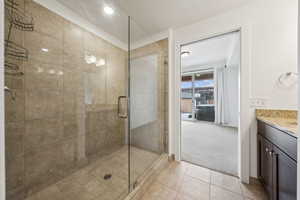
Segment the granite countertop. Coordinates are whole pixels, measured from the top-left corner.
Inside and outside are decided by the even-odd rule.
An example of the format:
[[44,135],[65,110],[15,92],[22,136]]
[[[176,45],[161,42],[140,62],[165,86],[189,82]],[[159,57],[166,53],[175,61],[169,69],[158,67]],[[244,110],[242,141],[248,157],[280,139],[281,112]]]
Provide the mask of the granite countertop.
[[296,137],[298,137],[297,132],[298,127],[297,120],[297,111],[287,110],[268,110],[258,109],[260,110],[256,110],[256,115],[257,119],[262,121],[281,130],[290,134]]

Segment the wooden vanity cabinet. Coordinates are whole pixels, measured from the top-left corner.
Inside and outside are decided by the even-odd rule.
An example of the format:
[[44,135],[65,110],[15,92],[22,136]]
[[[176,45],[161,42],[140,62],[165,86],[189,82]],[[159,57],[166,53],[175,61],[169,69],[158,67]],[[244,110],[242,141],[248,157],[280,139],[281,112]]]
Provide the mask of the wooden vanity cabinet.
[[272,150],[272,144],[260,136],[259,137],[259,148],[260,156],[259,154],[260,160],[260,179],[269,197],[270,196],[271,197],[273,189],[273,183],[272,185],[273,180],[272,167],[272,156],[271,158],[270,153]]
[[[297,178],[297,161],[294,159],[283,150],[269,140],[271,138],[265,138],[266,134],[259,132],[258,139],[258,166],[259,178],[265,189],[267,193],[269,200],[296,200]],[[266,124],[260,124],[264,126],[269,126]],[[295,138],[296,142],[298,140]],[[269,133],[267,134],[273,134]]]

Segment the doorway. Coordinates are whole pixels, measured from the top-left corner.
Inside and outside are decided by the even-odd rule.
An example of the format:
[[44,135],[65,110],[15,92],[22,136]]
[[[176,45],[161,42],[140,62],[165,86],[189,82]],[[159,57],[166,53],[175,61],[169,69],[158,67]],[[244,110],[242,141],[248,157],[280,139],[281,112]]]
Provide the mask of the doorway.
[[238,144],[239,122],[239,107],[240,53],[240,32],[236,31],[185,45],[181,46],[181,101],[180,105],[181,113],[181,156],[182,160],[211,169],[233,175],[238,177]]

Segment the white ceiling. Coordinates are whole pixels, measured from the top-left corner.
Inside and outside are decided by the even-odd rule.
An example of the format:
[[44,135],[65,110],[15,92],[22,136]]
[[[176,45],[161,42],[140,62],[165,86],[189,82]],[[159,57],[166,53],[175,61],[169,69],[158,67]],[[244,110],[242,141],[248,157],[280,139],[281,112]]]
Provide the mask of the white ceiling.
[[249,0],[117,0],[119,5],[126,13],[130,14],[138,24],[144,28],[149,34],[153,34],[167,30],[169,28],[174,28],[179,27],[184,25],[188,25],[206,18],[216,15],[220,13],[243,5],[251,1]]
[[[116,6],[110,4],[103,0],[90,0],[86,1],[78,0],[56,0],[74,12],[98,27],[104,31],[112,35],[117,38],[123,42],[127,43],[128,23],[128,15]],[[103,8],[107,4],[114,7],[116,15],[112,16],[109,16],[104,13]]]
[[[128,28],[128,24],[127,20],[129,15],[135,20],[131,25],[132,40],[137,41],[142,39],[167,30],[169,28],[173,27],[178,27],[192,23],[218,14],[218,13],[238,7],[250,1],[248,0],[90,0],[86,1],[78,0],[56,0],[82,17],[106,32],[126,43],[127,42]],[[115,9],[115,14],[112,16],[108,16],[103,13],[103,5],[109,5]]]
[[230,33],[232,34],[228,34],[213,38],[193,43],[182,47],[181,51],[187,51],[191,52],[189,56],[185,57],[182,57],[181,62],[182,67],[185,68],[191,67],[204,66],[217,63],[226,63],[230,57],[231,57],[237,43],[238,37],[238,33]]

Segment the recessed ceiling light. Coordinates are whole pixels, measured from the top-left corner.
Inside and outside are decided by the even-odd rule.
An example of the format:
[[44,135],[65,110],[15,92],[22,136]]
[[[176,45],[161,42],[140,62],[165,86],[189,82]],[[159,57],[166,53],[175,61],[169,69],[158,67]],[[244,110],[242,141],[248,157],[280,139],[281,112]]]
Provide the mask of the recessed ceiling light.
[[104,6],[104,12],[108,15],[113,15],[114,13],[114,9],[112,7],[108,6]]
[[182,51],[181,54],[182,57],[186,57],[190,55],[192,53],[189,51]]

